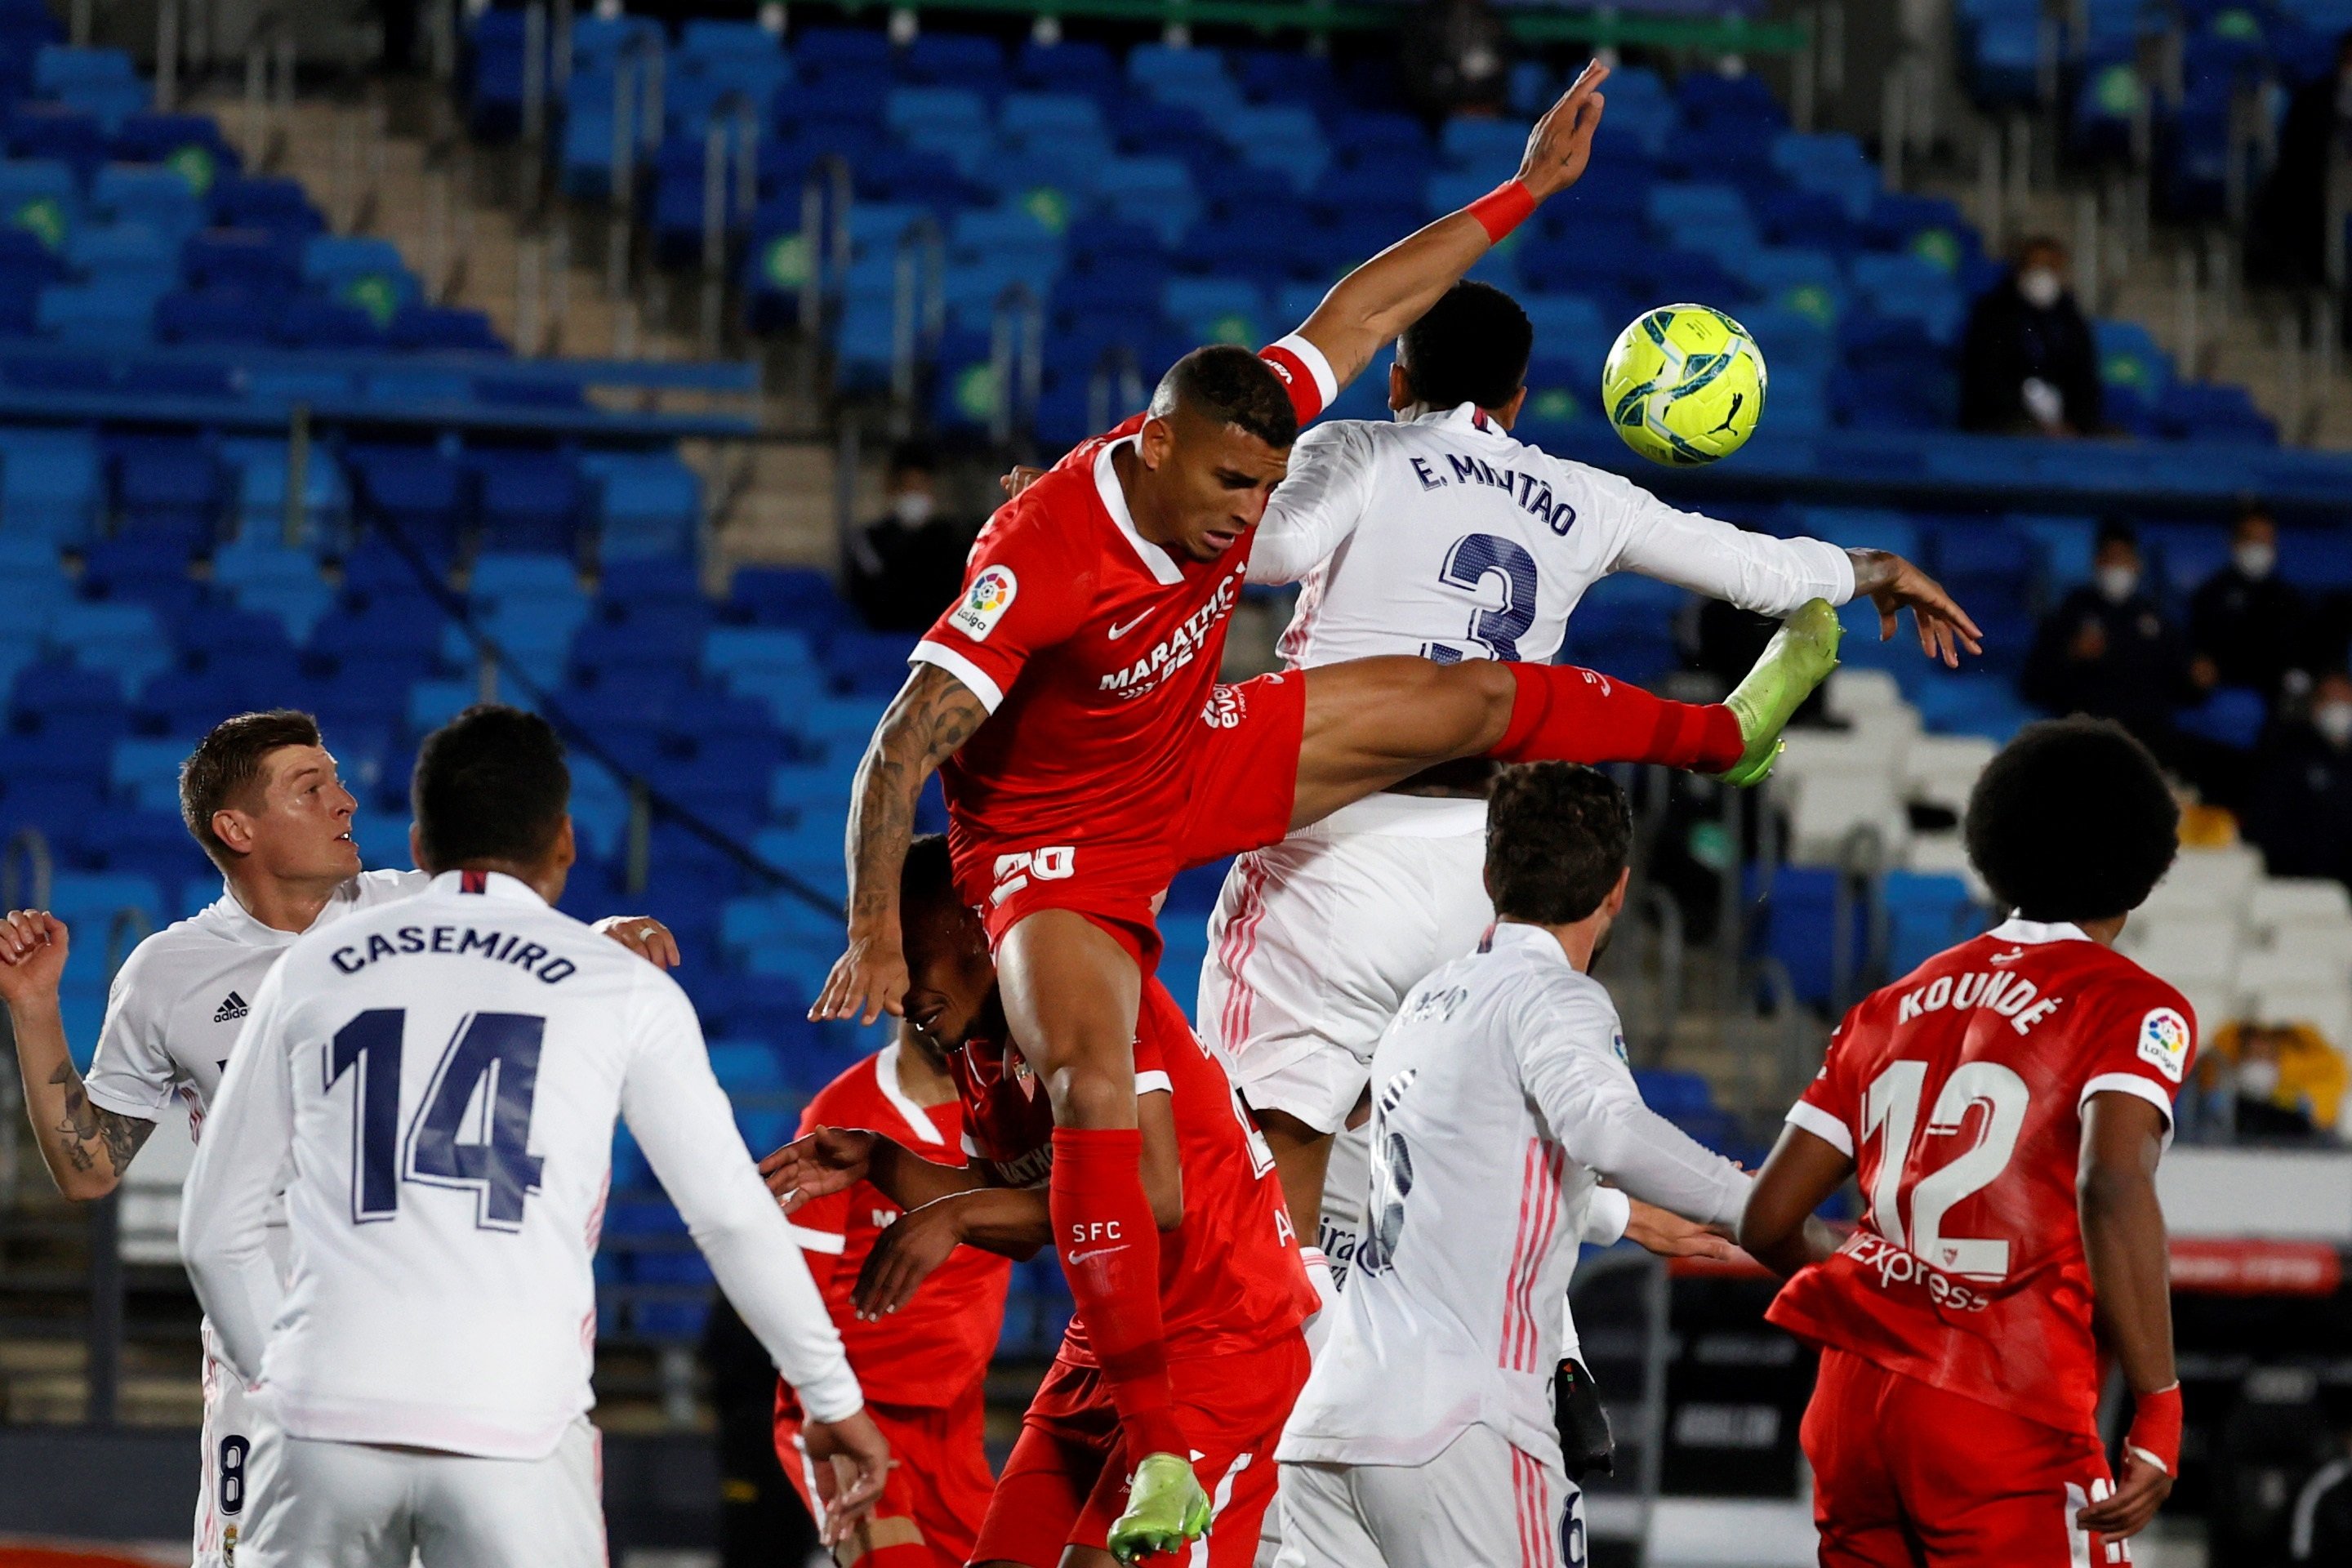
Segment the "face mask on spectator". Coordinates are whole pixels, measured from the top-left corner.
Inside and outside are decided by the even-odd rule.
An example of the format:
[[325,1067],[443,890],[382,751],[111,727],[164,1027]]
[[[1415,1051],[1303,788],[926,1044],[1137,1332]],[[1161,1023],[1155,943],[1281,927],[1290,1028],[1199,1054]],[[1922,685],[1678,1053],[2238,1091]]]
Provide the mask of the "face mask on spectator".
[[891,509],[893,517],[898,523],[910,528],[919,527],[929,521],[934,512],[934,498],[926,491],[910,490],[900,493],[892,500]]
[[2331,700],[2315,705],[2312,712],[2312,723],[2324,739],[2336,747],[2342,748],[2352,743],[2352,700]]
[[2139,584],[2139,571],[2137,566],[2126,564],[2112,564],[2097,568],[2095,576],[2096,588],[2101,596],[2111,604],[2121,604],[2132,597]]
[[2251,1058],[2239,1063],[2236,1072],[2236,1089],[2240,1098],[2267,1102],[2273,1097],[2279,1087],[2281,1073],[2279,1064],[2273,1059]]
[[2056,306],[2063,294],[2063,282],[2057,271],[2046,267],[2035,267],[2021,271],[2018,279],[2018,290],[2026,302],[2037,309],[2047,310]]
[[2232,552],[2233,563],[2240,574],[2249,579],[2258,581],[2267,578],[2275,566],[2276,553],[2275,545],[2257,541],[2249,541],[2236,545]]

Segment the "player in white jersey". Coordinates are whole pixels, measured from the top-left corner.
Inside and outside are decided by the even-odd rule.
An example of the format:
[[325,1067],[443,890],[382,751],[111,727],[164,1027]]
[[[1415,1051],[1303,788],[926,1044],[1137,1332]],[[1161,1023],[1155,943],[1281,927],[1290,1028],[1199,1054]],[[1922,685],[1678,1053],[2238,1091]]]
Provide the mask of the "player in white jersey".
[[[1954,663],[1977,629],[1936,583],[1898,556],[1804,539],[1780,540],[1668,507],[1623,478],[1546,454],[1509,435],[1523,401],[1533,336],[1525,311],[1497,289],[1465,281],[1402,335],[1390,381],[1396,422],[1328,421],[1302,433],[1256,539],[1248,570],[1253,584],[1305,583],[1279,651],[1293,668],[1383,654],[1549,662],[1559,651],[1569,615],[1595,581],[1616,571],[1634,571],[1776,617],[1812,599],[1874,598],[1888,637],[1899,608],[1915,610],[1923,647]],[[1438,964],[1470,950],[1493,916],[1480,880],[1487,763],[1453,764],[1368,798],[1235,863],[1212,920],[1196,1015],[1203,1036],[1224,1053],[1283,1169],[1286,1194],[1304,1237],[1318,1237],[1340,1270],[1355,1243],[1350,1185],[1324,1182],[1333,1135],[1359,1111],[1372,1047],[1408,989]],[[1339,1157],[1360,1171],[1360,1148]]]
[[[0,927],[0,994],[11,1012],[28,1111],[37,1143],[62,1194],[88,1201],[111,1192],[174,1099],[186,1105],[192,1134],[201,1135],[202,1121],[264,976],[303,931],[413,893],[428,880],[421,871],[363,870],[350,828],[356,802],[341,785],[314,720],[303,712],[279,710],[235,716],[214,728],[183,765],[182,808],[192,835],[224,873],[223,897],[195,915],[142,940],[116,975],[87,1083],[72,1065],[57,995],[71,935],[64,923],[39,910],[15,910]],[[270,1439],[267,1419],[247,1409],[240,1383],[221,1368],[217,1343],[205,1327],[201,1480],[193,1536],[196,1568],[222,1568],[233,1558],[257,1448]],[[662,963],[676,962],[675,944],[656,921],[608,920],[599,928]]]
[[[596,1314],[591,1264],[605,1201],[615,1120],[624,1116],[737,1309],[802,1398],[806,1447],[830,1483],[835,1455],[854,1460],[854,1481],[828,1500],[835,1531],[877,1496],[889,1462],[824,1303],[732,1121],[689,1002],[675,982],[553,908],[574,857],[563,749],[545,720],[505,707],[472,708],[424,742],[413,784],[412,849],[432,883],[407,901],[352,915],[297,940],[262,984],[190,1173],[181,1227],[183,1253],[231,1365],[284,1432],[262,1458],[242,1561],[261,1566],[452,1564],[602,1568],[604,1544],[590,1387]],[[265,1247],[268,1211],[282,1188],[290,1245],[282,1272]]]
[[1711,1226],[1737,1223],[1749,1180],[1642,1105],[1610,996],[1586,972],[1623,904],[1632,826],[1623,793],[1593,770],[1549,763],[1510,767],[1495,783],[1486,869],[1499,920],[1475,952],[1443,965],[1415,986],[1376,1047],[1367,1226],[1333,1326],[1279,1445],[1286,1525],[1279,1568],[1457,1568],[1464,1564],[1582,1568],[1582,1524],[1552,1421],[1564,1298],[1599,1175],[1637,1197]]

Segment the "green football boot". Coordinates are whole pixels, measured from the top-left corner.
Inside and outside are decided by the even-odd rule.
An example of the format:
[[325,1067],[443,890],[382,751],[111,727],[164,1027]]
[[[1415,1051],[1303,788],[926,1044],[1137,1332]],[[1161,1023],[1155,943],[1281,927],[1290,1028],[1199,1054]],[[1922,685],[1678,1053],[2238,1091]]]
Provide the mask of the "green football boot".
[[1212,1502],[1199,1483],[1190,1464],[1179,1454],[1161,1452],[1146,1455],[1130,1480],[1129,1505],[1107,1532],[1107,1548],[1118,1562],[1126,1564],[1155,1552],[1173,1552],[1206,1532],[1212,1521]]
[[1786,619],[1753,668],[1725,701],[1738,721],[1746,747],[1738,764],[1718,776],[1735,786],[1750,786],[1766,779],[1782,748],[1782,732],[1794,712],[1838,666],[1837,650],[1843,632],[1835,608],[1822,599],[1812,599]]

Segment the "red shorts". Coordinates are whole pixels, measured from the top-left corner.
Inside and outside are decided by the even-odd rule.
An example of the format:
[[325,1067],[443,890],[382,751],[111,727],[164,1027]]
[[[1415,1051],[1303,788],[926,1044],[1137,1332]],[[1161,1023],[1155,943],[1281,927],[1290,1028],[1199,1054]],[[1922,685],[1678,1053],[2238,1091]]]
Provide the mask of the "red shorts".
[[999,841],[961,830],[951,835],[959,892],[982,911],[992,946],[1022,919],[1046,909],[1068,910],[1085,915],[1120,942],[1148,976],[1155,968],[1160,944],[1155,922],[1157,902],[1177,871],[1280,841],[1290,827],[1305,712],[1306,681],[1301,672],[1281,672],[1215,689],[1187,760],[1186,806],[1158,836],[1045,845]]
[[[1116,1415],[1096,1369],[1057,1361],[1034,1396],[991,1502],[971,1562],[1011,1563],[1028,1568],[1056,1568],[1066,1546],[1104,1547],[1108,1528],[1125,1508],[1127,1476]],[[1278,1481],[1273,1451],[1310,1366],[1304,1337],[1294,1333],[1261,1352],[1171,1363],[1176,1419],[1194,1452],[1193,1468],[1214,1509],[1204,1556],[1189,1559],[1213,1568],[1248,1568],[1256,1553],[1264,1517]],[[1166,1568],[1179,1559],[1165,1554],[1142,1560]]]
[[2065,1568],[2130,1562],[2127,1542],[2107,1542],[2075,1527],[2076,1512],[2112,1491],[2112,1476],[2097,1438],[2042,1425],[1987,1404],[1876,1366],[1848,1352],[1830,1348],[1822,1354],[1817,1384],[1801,1429],[1802,1447],[1815,1472],[1814,1509],[1822,1568]]
[[[894,1461],[882,1497],[865,1526],[837,1551],[838,1559],[879,1568],[961,1568],[971,1554],[994,1485],[984,1450],[984,1389],[976,1380],[955,1405],[940,1408],[867,1404],[866,1409],[890,1446]],[[811,1461],[800,1447],[801,1411],[789,1389],[779,1384],[773,1438],[781,1466],[815,1520],[823,1518]]]

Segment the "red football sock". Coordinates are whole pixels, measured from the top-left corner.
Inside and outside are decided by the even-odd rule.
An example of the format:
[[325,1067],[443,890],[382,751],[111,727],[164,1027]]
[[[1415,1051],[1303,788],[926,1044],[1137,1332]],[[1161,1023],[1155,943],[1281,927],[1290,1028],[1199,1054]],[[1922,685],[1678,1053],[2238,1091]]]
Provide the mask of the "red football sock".
[[1129,1466],[1152,1452],[1189,1453],[1189,1447],[1174,1419],[1159,1302],[1159,1230],[1140,1178],[1141,1133],[1134,1129],[1055,1129],[1048,1201],[1054,1230],[1073,1298],[1127,1438]]
[[1738,763],[1746,747],[1736,715],[1723,704],[1696,705],[1664,700],[1628,683],[1578,667],[1513,663],[1507,666],[1517,682],[1517,694],[1503,740],[1486,755],[1506,762],[1559,760],[1588,763],[1653,763],[1701,773],[1723,773]]

